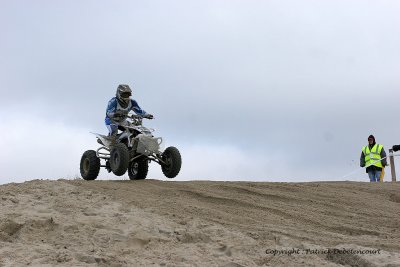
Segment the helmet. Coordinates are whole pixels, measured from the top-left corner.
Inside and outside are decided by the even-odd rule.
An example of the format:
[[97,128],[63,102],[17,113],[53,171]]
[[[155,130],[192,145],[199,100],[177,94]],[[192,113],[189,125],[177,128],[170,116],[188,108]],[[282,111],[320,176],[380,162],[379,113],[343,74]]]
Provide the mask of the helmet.
[[132,96],[132,91],[129,86],[130,85],[120,84],[117,89],[116,93],[116,97],[118,101],[119,101],[122,106],[127,106],[129,102],[130,98],[131,94]]

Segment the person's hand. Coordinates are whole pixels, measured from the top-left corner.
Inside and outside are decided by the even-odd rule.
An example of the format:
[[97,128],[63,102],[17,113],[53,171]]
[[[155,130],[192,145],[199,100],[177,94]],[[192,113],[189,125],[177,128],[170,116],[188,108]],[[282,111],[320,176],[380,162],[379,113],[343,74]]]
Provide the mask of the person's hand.
[[144,118],[148,119],[152,119],[155,117],[151,114],[146,114],[145,113]]
[[400,150],[400,145],[393,145],[392,150],[393,148],[394,153],[395,152]]

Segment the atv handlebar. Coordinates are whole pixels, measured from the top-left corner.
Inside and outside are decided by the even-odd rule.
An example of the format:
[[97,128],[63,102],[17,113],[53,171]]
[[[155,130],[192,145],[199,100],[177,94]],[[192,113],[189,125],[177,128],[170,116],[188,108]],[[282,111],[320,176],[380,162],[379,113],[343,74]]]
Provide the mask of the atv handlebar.
[[128,115],[129,118],[136,119],[143,119],[144,117],[140,115],[132,114],[133,115]]
[[[135,120],[136,119],[141,120],[145,118],[146,119],[153,119],[153,115],[148,114],[144,115],[145,116],[133,114],[132,115],[128,115],[128,117]],[[147,117],[147,115],[151,116],[149,117]]]
[[131,115],[129,115],[126,117],[132,120],[131,123],[135,124],[133,125],[141,126],[143,121],[143,119],[151,119],[154,117],[149,118],[145,116],[133,114]]

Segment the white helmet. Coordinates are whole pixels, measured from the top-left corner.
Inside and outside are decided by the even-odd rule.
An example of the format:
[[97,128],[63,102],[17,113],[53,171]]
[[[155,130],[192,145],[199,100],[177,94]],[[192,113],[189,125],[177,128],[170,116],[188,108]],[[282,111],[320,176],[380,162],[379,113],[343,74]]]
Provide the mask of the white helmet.
[[130,98],[131,94],[132,96],[132,91],[129,86],[130,85],[120,84],[117,89],[116,93],[116,97],[119,102],[120,102],[121,106],[125,106],[125,107],[129,104]]

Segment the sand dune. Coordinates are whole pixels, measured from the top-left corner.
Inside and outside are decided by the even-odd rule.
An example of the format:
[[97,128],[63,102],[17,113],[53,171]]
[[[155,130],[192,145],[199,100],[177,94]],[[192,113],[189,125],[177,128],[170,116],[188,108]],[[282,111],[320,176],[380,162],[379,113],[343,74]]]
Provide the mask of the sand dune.
[[98,181],[66,180],[50,181],[37,180],[20,184],[9,184],[0,186],[1,205],[0,222],[0,266],[208,266],[400,266],[400,183],[383,183],[379,184],[342,182],[306,183],[269,183],[196,181],[188,182],[166,182],[153,180],[135,181]]

